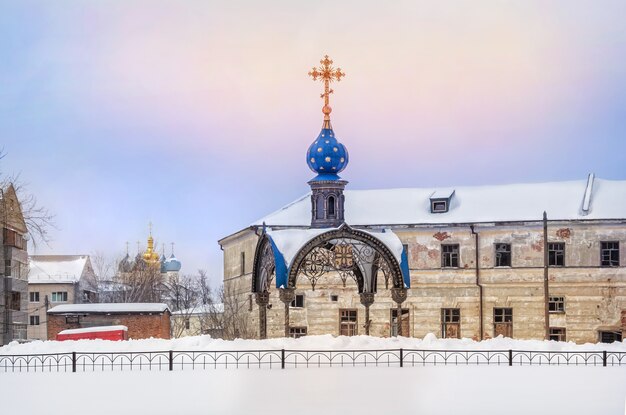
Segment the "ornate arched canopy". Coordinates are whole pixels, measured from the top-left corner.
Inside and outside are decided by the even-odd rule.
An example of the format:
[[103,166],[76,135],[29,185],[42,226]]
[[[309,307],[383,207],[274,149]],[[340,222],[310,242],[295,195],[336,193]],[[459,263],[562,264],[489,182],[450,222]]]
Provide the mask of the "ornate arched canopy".
[[[308,279],[314,289],[319,279],[326,273],[336,273],[344,283],[351,277],[357,284],[359,293],[373,293],[377,291],[377,282],[380,275],[384,277],[386,287],[401,288],[408,287],[408,279],[404,278],[400,261],[387,244],[370,232],[358,230],[345,224],[338,228],[325,231],[319,231],[312,237],[307,239],[295,252],[293,256],[281,251],[274,241],[271,233],[263,232],[256,248],[252,278],[252,292],[267,292],[275,277],[277,288],[296,288],[298,276],[302,275]],[[305,229],[300,232],[311,232]],[[288,261],[284,260],[287,254]]]

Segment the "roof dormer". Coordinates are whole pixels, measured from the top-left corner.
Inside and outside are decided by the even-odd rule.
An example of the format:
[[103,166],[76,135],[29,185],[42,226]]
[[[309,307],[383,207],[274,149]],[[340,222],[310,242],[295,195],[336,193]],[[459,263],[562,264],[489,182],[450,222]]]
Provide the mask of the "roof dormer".
[[445,213],[449,211],[450,203],[455,191],[454,189],[436,190],[430,197],[430,213]]

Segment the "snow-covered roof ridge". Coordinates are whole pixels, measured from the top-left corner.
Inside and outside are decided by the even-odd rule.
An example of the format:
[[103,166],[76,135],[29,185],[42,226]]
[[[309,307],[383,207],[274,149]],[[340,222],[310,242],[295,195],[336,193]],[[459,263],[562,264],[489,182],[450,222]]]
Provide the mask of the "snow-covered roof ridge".
[[[542,215],[545,210],[550,220],[599,220],[626,219],[626,180],[607,180],[594,177],[592,187],[588,185],[588,179],[571,181],[480,186],[458,186],[448,189],[454,189],[454,198],[447,213],[430,213],[430,198],[439,188],[415,188],[360,190],[345,190],[345,221],[352,226],[383,225],[429,224],[499,222],[537,221],[542,219]],[[256,221],[254,225],[306,227],[310,226],[311,212],[310,200],[307,195]],[[581,206],[592,207],[584,212]]]
[[64,283],[75,283],[79,281],[86,271],[86,268],[89,262],[89,255],[31,255],[29,258],[29,267],[28,282],[33,284]]
[[169,307],[163,303],[93,303],[91,304],[68,304],[58,305],[46,311],[50,314],[63,313],[159,313],[169,311]]
[[197,315],[215,313],[224,313],[224,303],[215,303],[213,304],[208,304],[198,305],[194,307],[185,309],[179,310],[172,312],[172,315]]

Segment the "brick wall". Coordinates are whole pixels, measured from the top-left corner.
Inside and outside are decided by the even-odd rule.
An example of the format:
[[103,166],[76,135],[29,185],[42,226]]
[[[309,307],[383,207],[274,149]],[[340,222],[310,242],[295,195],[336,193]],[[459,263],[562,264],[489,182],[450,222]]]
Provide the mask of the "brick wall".
[[56,339],[56,335],[62,330],[100,326],[121,325],[128,327],[128,335],[129,339],[140,339],[153,337],[166,339],[170,338],[170,313],[164,313],[162,314],[143,315],[141,314],[117,314],[113,315],[101,314],[75,314],[71,316],[79,316],[79,323],[66,323],[66,319],[67,315],[48,315],[48,322],[47,331],[48,339],[52,340]]

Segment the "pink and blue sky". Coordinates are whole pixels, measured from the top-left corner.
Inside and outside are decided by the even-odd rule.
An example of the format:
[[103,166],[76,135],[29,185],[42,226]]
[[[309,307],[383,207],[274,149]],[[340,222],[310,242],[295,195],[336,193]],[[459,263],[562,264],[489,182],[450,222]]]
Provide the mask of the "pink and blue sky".
[[350,181],[349,188],[427,187],[584,179],[589,171],[608,179],[626,179],[626,3],[622,1],[420,1],[264,1],[1,1],[0,6],[0,145],[8,155],[0,162],[1,173],[18,173],[41,203],[55,213],[57,226],[49,246],[39,246],[36,253],[104,253],[111,257],[123,254],[126,241],[145,243],[148,221],[154,222],[154,235],[159,242],[174,242],[185,273],[207,268],[218,281],[221,277],[221,252],[216,241],[309,191],[305,182],[313,176],[305,164],[305,150],[321,129],[321,84],[312,82],[306,74],[327,53],[347,74],[331,98],[334,131],[350,152],[350,165],[341,175]]

